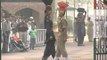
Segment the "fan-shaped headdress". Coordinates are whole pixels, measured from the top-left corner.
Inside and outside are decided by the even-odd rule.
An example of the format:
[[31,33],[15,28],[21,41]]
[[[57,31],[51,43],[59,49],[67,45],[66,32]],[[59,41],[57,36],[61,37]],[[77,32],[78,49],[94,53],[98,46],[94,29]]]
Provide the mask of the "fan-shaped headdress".
[[68,3],[61,1],[62,2],[58,2],[59,10],[65,11],[69,5],[68,4]]

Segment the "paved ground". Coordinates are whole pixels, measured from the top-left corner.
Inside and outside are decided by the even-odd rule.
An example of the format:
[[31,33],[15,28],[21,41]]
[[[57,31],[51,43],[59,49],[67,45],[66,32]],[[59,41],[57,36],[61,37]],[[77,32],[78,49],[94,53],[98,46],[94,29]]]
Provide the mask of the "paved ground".
[[[66,47],[68,54],[70,60],[93,60],[93,43],[85,42],[84,45],[86,46],[80,46],[79,48],[75,42],[69,42],[71,41],[67,42]],[[2,54],[1,56],[2,60],[41,60],[44,50],[45,46],[43,47],[38,47],[34,50],[31,50],[27,52],[14,53],[10,53]],[[51,55],[48,60],[52,60],[52,59]]]

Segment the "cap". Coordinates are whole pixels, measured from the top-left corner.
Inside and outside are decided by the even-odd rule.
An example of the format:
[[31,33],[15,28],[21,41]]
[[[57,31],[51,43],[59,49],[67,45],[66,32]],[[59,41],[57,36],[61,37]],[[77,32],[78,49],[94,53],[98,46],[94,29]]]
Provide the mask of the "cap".
[[30,19],[33,19],[33,17],[30,17]]

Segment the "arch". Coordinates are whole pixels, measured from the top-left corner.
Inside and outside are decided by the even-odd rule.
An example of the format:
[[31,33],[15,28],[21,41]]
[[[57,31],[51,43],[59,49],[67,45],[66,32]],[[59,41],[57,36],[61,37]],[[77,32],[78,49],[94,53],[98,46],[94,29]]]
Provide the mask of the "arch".
[[25,18],[29,19],[31,16],[34,17],[34,20],[36,24],[37,28],[41,28],[40,25],[39,20],[40,22],[39,16],[40,18],[40,13],[30,8],[26,8],[16,11],[15,15],[19,15]]
[[25,17],[26,18],[30,18],[32,16],[35,18],[33,19],[38,19],[39,21],[39,16],[40,16],[39,12],[36,11],[30,8],[22,8],[24,9],[17,10],[15,13],[15,15],[20,15]]
[[[34,19],[38,22],[35,23],[39,23],[39,28],[43,28],[43,24],[42,24],[44,21],[43,22],[44,18],[44,14],[45,6],[43,2],[19,2],[21,3],[15,2],[10,2],[6,3],[8,2],[5,2],[1,3],[2,7],[6,10],[7,10],[13,15],[17,13],[19,11],[27,8],[31,9],[37,13],[38,16],[39,17]],[[36,14],[35,13],[35,15],[36,15]]]
[[34,10],[38,12],[39,12],[40,16],[40,18],[38,19],[43,20],[44,14],[45,6],[43,2],[38,2],[40,3],[36,2],[19,2],[21,3],[16,2],[12,3],[14,2],[10,2],[6,3],[8,2],[5,2],[1,3],[1,5],[4,9],[9,11],[10,13],[14,15],[16,12],[25,8],[29,8]]

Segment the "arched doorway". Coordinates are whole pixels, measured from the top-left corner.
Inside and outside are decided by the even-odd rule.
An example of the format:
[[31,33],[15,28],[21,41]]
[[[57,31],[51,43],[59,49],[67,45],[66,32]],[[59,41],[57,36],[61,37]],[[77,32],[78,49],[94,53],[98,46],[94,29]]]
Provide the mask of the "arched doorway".
[[15,15],[19,15],[24,17],[25,18],[29,19],[31,16],[34,17],[34,18],[37,28],[41,28],[40,25],[39,21],[40,19],[39,18],[40,14],[36,11],[30,8],[23,8],[25,9],[18,10],[15,14]]
[[28,8],[23,8],[25,9],[22,9],[16,12],[15,15],[20,15],[25,17],[26,18],[30,18],[32,15],[35,19],[39,19],[39,13],[36,11],[32,9]]

